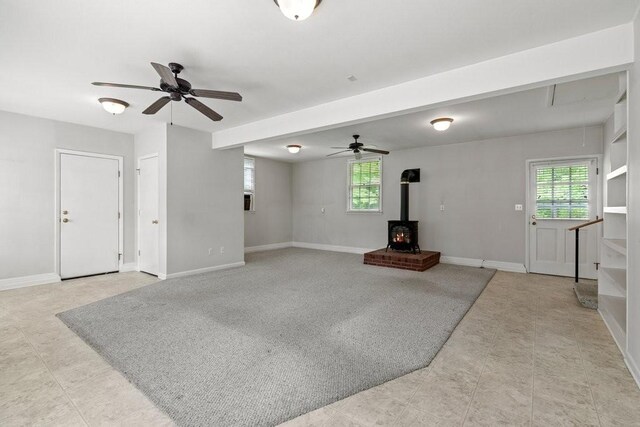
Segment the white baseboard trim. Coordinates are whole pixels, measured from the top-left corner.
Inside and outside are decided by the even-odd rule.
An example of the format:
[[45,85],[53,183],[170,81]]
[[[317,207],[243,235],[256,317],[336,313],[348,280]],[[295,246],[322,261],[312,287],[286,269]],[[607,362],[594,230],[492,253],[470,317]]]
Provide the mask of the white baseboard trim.
[[58,282],[62,281],[59,275],[54,273],[44,273],[46,274],[41,274],[26,276],[16,277],[4,279],[0,279],[0,290],[6,290],[26,287],[45,284]]
[[125,272],[138,271],[137,265],[138,264],[134,262],[132,263],[124,263],[120,269],[119,272]]
[[292,242],[281,242],[283,243],[278,243],[262,245],[250,247],[245,247],[244,250],[245,253],[250,253],[263,251],[279,249],[291,247],[293,246]]
[[245,265],[244,261],[239,262],[221,265],[192,270],[174,273],[166,274],[158,274],[158,277],[163,280],[175,278],[188,276],[198,274],[215,271],[241,267]]
[[625,362],[635,381],[639,388],[640,388],[640,370],[634,360],[630,355],[626,354],[625,357]]
[[322,244],[302,242],[292,242],[292,246],[295,247],[311,249],[339,252],[361,254],[375,250],[375,249],[360,248],[356,247],[340,246]]
[[446,256],[441,256],[440,262],[442,263],[467,266],[491,268],[503,271],[522,273],[527,273],[524,264],[496,261],[478,259]]

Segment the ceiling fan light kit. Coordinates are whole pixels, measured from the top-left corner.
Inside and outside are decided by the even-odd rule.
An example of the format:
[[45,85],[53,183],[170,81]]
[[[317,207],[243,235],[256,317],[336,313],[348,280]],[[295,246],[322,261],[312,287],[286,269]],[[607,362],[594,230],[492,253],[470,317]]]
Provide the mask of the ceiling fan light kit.
[[286,147],[290,154],[297,154],[301,150],[302,146],[297,144],[290,144],[292,145],[287,145]]
[[448,118],[442,117],[444,118],[438,118],[431,121],[430,123],[434,128],[435,130],[440,131],[446,131],[450,126],[453,121],[453,119],[452,118]]
[[114,115],[123,113],[124,111],[129,105],[127,102],[118,99],[112,98],[99,98],[98,100],[101,104],[104,110]]
[[282,13],[288,18],[295,21],[301,21],[306,19],[311,16],[322,0],[274,0],[275,4],[279,7]]
[[[179,101],[183,100],[189,105],[213,121],[220,121],[223,117],[219,114],[195,98],[193,97],[200,97],[234,101],[242,101],[242,96],[235,92],[229,92],[201,89],[192,89],[191,84],[187,81],[178,77],[178,74],[185,68],[177,63],[168,63],[169,67],[156,63],[151,62],[152,66],[161,78],[159,88],[155,87],[101,82],[93,82],[92,84],[98,86],[148,90],[160,92],[165,92],[168,96],[161,97],[141,113],[149,115],[155,114],[168,103],[171,101]],[[121,113],[128,104],[123,101],[114,100],[126,104],[122,109]],[[107,109],[104,102],[100,101],[105,109]],[[110,98],[100,98],[112,101],[115,101]]]

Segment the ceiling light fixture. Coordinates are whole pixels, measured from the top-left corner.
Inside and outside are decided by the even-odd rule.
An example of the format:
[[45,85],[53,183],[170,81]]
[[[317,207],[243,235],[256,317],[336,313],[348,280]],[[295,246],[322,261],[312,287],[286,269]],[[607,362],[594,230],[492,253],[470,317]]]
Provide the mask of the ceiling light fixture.
[[110,98],[99,98],[99,101],[104,109],[108,112],[114,115],[123,113],[124,111],[129,105],[127,102],[118,99]]
[[275,4],[279,7],[282,13],[288,18],[295,21],[301,21],[306,19],[312,14],[316,7],[320,4],[322,0],[274,0]]
[[429,123],[434,127],[435,130],[440,131],[446,131],[450,126],[454,119],[450,118],[438,118],[433,120]]
[[286,147],[290,153],[295,154],[296,154],[301,150],[302,146],[297,144],[290,144],[292,145],[287,145]]

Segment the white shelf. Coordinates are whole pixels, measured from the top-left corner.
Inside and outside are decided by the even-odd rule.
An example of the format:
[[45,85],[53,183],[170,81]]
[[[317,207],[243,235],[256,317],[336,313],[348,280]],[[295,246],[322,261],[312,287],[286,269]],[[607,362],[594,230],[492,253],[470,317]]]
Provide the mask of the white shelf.
[[626,256],[627,250],[627,243],[625,239],[615,239],[603,238],[602,243],[606,246],[621,254]]
[[625,268],[601,267],[604,274],[610,279],[611,283],[621,298],[622,297],[626,297],[626,281],[627,273]]
[[611,141],[612,144],[615,143],[619,142],[625,139],[627,132],[627,127],[625,124],[624,126],[615,133],[614,133],[613,137]]
[[616,206],[612,207],[604,207],[603,210],[604,213],[623,214],[627,214],[627,207],[625,206]]
[[607,180],[611,180],[613,179],[624,175],[627,174],[628,169],[627,165],[624,165],[607,174]]
[[619,297],[603,295],[599,295],[599,310],[607,326],[611,332],[616,342],[620,349],[626,349],[626,299]]

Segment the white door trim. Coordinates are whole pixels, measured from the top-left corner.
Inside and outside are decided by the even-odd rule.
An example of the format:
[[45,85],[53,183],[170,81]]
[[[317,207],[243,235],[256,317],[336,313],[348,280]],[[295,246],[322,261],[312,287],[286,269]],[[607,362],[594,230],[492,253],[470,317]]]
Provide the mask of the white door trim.
[[[524,226],[525,240],[525,268],[528,273],[530,272],[530,245],[529,220],[532,213],[530,212],[532,208],[529,203],[531,194],[530,187],[530,169],[532,163],[578,160],[596,160],[596,168],[602,169],[602,154],[567,156],[551,158],[528,159],[525,163],[526,169],[526,187],[525,210]],[[596,210],[598,217],[602,218],[602,183],[601,174],[596,174]],[[598,237],[597,253],[599,258],[599,246],[600,236]]]
[[140,260],[138,255],[140,248],[140,208],[140,176],[139,174],[141,166],[141,161],[155,157],[159,157],[159,153],[153,153],[146,155],[137,158],[136,181],[136,205],[137,209],[136,216],[136,225],[137,229],[136,244],[136,250],[135,254],[136,258],[136,271],[140,271]]
[[55,175],[54,232],[54,259],[55,265],[54,267],[56,274],[60,275],[61,270],[60,261],[60,192],[60,163],[61,155],[65,154],[89,157],[109,159],[117,160],[119,173],[118,183],[119,187],[118,208],[120,215],[118,222],[119,226],[118,247],[118,253],[121,254],[118,264],[121,271],[123,267],[125,254],[124,253],[124,211],[123,182],[124,178],[123,163],[124,158],[119,156],[65,149],[55,149]]

